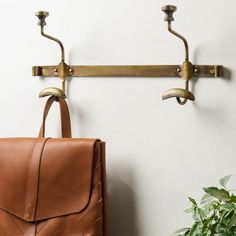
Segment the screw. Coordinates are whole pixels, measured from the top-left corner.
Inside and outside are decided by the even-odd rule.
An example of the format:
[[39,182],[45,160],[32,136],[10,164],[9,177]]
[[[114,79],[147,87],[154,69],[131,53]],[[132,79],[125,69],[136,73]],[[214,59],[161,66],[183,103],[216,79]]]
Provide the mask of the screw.
[[58,73],[58,69],[56,67],[54,70],[55,75],[56,74]]
[[180,74],[181,72],[181,67],[178,67],[176,71]]
[[70,68],[69,71],[70,75],[73,75],[74,71],[74,69]]
[[215,73],[215,69],[213,68],[211,68],[210,71],[211,74],[214,74]]
[[194,73],[197,74],[200,72],[199,68],[195,67],[194,69]]

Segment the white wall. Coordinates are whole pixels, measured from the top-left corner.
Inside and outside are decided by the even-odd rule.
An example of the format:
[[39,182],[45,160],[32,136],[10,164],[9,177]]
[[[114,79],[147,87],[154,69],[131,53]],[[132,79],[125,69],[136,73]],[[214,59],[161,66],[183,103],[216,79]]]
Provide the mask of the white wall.
[[[227,76],[223,79],[200,79],[192,83],[196,101],[180,107],[174,99],[162,102],[161,93],[169,88],[183,86],[181,79],[151,78],[75,78],[69,82],[69,101],[71,110],[74,137],[99,137],[107,142],[107,152],[111,221],[111,236],[167,236],[175,230],[190,223],[191,217],[182,212],[188,205],[187,196],[200,197],[202,186],[216,185],[218,178],[235,172],[236,156],[235,140],[236,134],[236,83],[234,79],[236,71],[236,18],[235,14],[236,2],[232,0],[197,0],[175,0],[171,2],[160,0],[85,0],[42,0],[38,1],[22,0],[0,1],[1,14],[0,19],[1,38],[0,42],[1,94],[1,136],[36,136],[41,122],[42,112],[45,100],[37,97],[41,89],[54,85],[59,86],[59,79],[39,79],[31,76],[31,66],[38,65],[57,64],[59,60],[59,50],[57,45],[41,37],[34,12],[41,9],[50,11],[46,31],[60,38],[65,44],[67,62],[75,65],[114,64],[181,64],[184,57],[183,44],[167,32],[167,24],[163,20],[164,15],[160,9],[162,5],[171,3],[179,6],[175,17],[174,28],[186,36],[189,42],[192,63],[207,64],[222,64],[228,68]],[[53,110],[48,123],[49,135],[59,135],[59,126],[57,108]]]

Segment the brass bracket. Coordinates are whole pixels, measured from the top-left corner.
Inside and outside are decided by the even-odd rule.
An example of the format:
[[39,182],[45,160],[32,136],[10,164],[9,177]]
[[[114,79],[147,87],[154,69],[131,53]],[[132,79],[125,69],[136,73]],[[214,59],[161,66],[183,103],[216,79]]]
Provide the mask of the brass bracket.
[[[104,66],[98,65],[90,66],[92,65],[82,66],[66,66],[67,76],[72,77],[181,77],[182,65],[106,65]],[[222,65],[193,65],[193,77],[199,77],[210,78],[223,77],[224,69]],[[51,66],[36,66],[32,67],[32,76],[51,77],[60,77],[60,66],[53,65]]]
[[58,74],[57,75],[60,79],[64,80],[71,76],[72,74],[73,76],[73,69],[69,66],[63,61],[61,61],[58,66],[54,69],[54,74]]

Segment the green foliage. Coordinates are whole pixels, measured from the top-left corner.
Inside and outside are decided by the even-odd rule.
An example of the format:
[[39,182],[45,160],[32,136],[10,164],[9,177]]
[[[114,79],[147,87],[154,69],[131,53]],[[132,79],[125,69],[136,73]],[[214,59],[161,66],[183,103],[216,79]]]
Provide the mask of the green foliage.
[[180,229],[174,232],[173,236],[236,236],[236,196],[231,191],[227,189],[227,184],[231,176],[227,176],[219,180],[221,188],[213,187],[203,188],[205,193],[202,198],[199,206],[195,199],[189,198],[191,204],[191,208],[185,210],[186,213],[191,213],[193,217],[194,221],[192,227]]

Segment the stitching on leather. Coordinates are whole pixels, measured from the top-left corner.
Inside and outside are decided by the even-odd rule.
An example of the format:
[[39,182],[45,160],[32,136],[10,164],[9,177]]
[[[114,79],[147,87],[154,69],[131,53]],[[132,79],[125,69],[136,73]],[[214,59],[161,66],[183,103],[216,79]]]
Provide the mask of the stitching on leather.
[[23,213],[23,217],[25,216],[26,208],[26,204],[28,193],[28,189],[29,175],[30,163],[31,165],[33,153],[37,142],[37,139],[34,140],[34,145],[31,153],[31,157],[29,161],[28,160],[27,173],[25,185],[26,187],[25,199],[24,204],[25,208],[24,209],[24,213],[22,212]]

